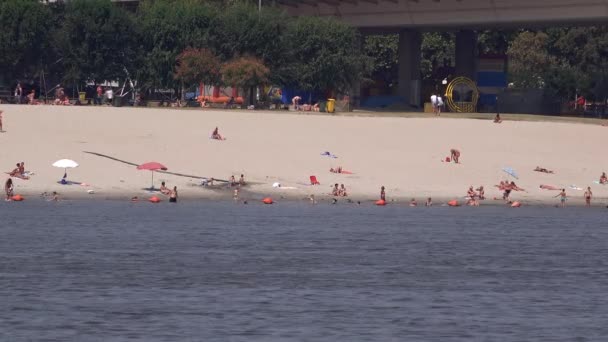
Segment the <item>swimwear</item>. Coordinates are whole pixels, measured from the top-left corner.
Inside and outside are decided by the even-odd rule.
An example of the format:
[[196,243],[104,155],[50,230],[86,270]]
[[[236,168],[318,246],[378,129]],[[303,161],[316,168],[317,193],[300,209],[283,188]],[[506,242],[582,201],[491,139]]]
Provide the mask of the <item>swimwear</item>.
[[177,201],[177,198],[173,197],[172,196],[169,200],[169,202],[174,203],[178,202]]

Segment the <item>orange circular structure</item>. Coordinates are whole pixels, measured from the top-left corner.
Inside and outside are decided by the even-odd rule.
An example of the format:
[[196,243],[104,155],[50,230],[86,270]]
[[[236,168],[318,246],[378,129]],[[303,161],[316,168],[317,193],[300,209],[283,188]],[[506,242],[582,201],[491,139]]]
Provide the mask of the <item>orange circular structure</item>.
[[266,198],[265,198],[261,201],[265,204],[272,204],[275,202],[271,199],[273,198],[268,197]]
[[521,203],[517,201],[514,201],[511,205],[511,207],[521,207]]
[[161,199],[155,196],[152,197],[148,200],[152,203],[160,203],[161,201]]
[[22,196],[18,194],[11,197],[12,202],[13,201],[15,201],[19,202],[24,200],[25,198]]

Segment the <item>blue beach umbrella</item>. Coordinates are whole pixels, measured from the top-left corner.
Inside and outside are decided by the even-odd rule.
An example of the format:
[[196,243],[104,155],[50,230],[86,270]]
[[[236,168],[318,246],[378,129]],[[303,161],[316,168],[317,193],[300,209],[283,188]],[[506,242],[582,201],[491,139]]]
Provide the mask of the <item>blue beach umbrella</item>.
[[510,167],[504,167],[502,170],[516,179],[518,179],[519,178],[516,172]]

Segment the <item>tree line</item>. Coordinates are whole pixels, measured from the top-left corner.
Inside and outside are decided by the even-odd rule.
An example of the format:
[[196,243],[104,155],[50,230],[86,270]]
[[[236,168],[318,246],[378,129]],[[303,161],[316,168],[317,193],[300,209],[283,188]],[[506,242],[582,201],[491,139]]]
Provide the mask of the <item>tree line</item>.
[[[360,37],[355,29],[335,19],[311,17],[289,17],[281,10],[265,6],[261,11],[248,1],[165,0],[143,0],[134,14],[107,0],[81,0],[44,4],[37,0],[0,0],[0,21],[3,25],[0,36],[0,73],[5,80],[36,79],[43,73],[50,79],[60,80],[66,84],[79,84],[112,80],[125,80],[127,72],[140,89],[177,89],[198,84],[197,78],[219,85],[223,83],[248,87],[256,81],[307,91],[321,91],[346,92],[354,82],[364,76],[369,68],[368,58],[360,50]],[[217,73],[201,73],[200,67],[206,72],[213,68]]]
[[[386,87],[396,86],[398,70],[398,35],[362,36],[355,29],[335,19],[314,17],[289,17],[279,9],[265,6],[259,12],[256,4],[245,0],[142,0],[136,12],[130,12],[106,0],[75,0],[45,4],[38,0],[0,0],[0,74],[6,83],[18,80],[37,80],[42,73],[48,79],[70,84],[125,79],[128,73],[141,89],[177,89],[194,85],[200,80],[212,84],[238,85],[247,89],[258,82],[307,91],[323,92],[330,91],[347,93],[360,80],[382,80]],[[477,50],[482,54],[507,54],[509,82],[515,87],[543,89],[549,94],[565,100],[580,94],[598,101],[608,98],[608,26],[597,26],[552,28],[539,30],[479,31]],[[433,88],[444,76],[440,70],[454,68],[454,33],[425,32],[423,36],[421,73],[423,84]]]

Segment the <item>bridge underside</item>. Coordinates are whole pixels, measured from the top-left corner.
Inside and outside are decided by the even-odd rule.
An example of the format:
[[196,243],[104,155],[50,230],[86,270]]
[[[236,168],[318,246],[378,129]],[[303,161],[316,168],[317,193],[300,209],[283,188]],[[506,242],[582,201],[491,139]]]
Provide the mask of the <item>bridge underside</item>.
[[420,28],[454,27],[452,28],[521,27],[543,25],[606,24],[608,17],[608,1],[600,0],[454,0],[275,0],[276,4],[282,7],[291,15],[335,16],[358,28]]

